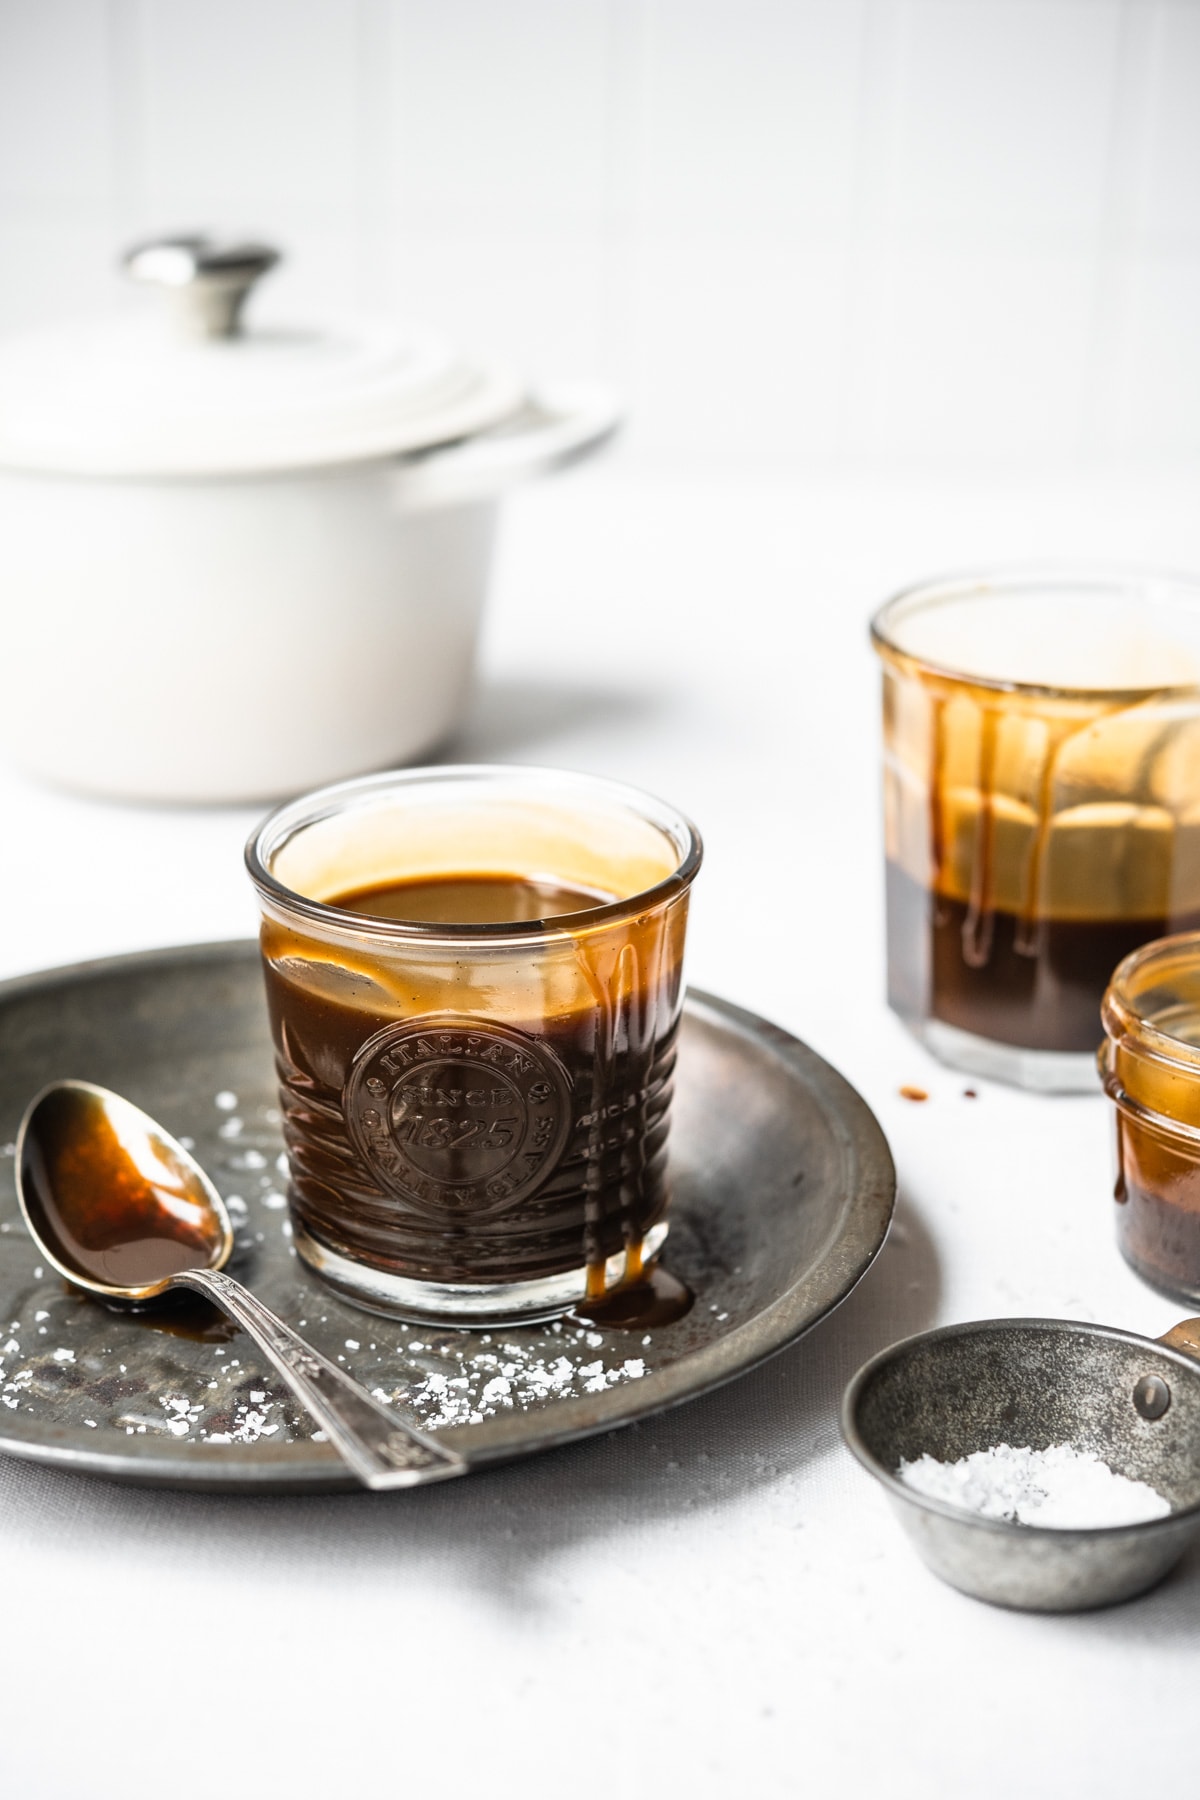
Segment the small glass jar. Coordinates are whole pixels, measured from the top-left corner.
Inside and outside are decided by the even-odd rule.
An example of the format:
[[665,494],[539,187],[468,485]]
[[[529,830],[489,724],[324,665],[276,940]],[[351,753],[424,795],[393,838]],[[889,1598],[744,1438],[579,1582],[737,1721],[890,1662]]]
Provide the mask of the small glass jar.
[[[666,1238],[666,1141],[683,992],[682,969],[689,891],[702,857],[699,836],[682,814],[637,790],[578,774],[513,767],[449,766],[384,773],[321,790],[279,808],[254,835],[246,851],[262,914],[261,945],[290,1169],[289,1202],[297,1254],[345,1298],[394,1317],[482,1325],[550,1317],[633,1278]],[[579,901],[581,910],[522,913],[503,923],[496,912],[381,913],[354,898],[417,882],[482,880],[552,886]]]
[[1137,1273],[1162,1292],[1194,1302],[1200,1301],[1200,931],[1154,941],[1126,957],[1115,971],[1101,1006],[1106,1037],[1098,1058],[1104,1086],[1116,1109],[1116,1185],[1118,1242],[1123,1255]]

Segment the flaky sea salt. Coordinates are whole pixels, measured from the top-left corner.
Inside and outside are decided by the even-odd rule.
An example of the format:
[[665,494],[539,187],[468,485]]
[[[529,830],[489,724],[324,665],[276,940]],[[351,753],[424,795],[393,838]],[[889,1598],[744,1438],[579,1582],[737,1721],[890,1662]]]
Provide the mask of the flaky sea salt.
[[1092,1452],[1080,1451],[1065,1443],[1039,1450],[1002,1443],[951,1462],[941,1462],[926,1453],[914,1461],[901,1460],[898,1472],[902,1481],[924,1495],[987,1518],[1064,1529],[1128,1525],[1168,1516],[1172,1505],[1149,1484],[1119,1475]]
[[[544,1344],[504,1341],[491,1350],[451,1344],[436,1350],[434,1345],[418,1339],[409,1348],[445,1356],[444,1369],[430,1371],[419,1380],[388,1389],[375,1387],[375,1398],[411,1407],[423,1425],[435,1428],[477,1423],[500,1412],[526,1410],[554,1399],[601,1392],[616,1385],[641,1379],[647,1371],[642,1358],[626,1358],[619,1367],[608,1367],[600,1357],[581,1365],[564,1355],[546,1357]],[[475,1341],[480,1345],[493,1343],[489,1333]]]

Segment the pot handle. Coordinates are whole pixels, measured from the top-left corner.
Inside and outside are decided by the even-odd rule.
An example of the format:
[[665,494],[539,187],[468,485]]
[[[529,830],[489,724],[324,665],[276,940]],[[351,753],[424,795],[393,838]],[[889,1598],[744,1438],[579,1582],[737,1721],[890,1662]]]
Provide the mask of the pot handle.
[[123,270],[133,279],[160,287],[170,306],[170,314],[177,334],[190,341],[226,340],[241,335],[241,312],[253,285],[280,262],[280,254],[273,247],[260,243],[187,234],[144,241],[127,249],[122,259]]
[[1156,1340],[1160,1344],[1180,1351],[1200,1362],[1200,1318],[1193,1317],[1180,1322]]
[[588,455],[613,436],[620,422],[620,410],[613,394],[598,386],[573,385],[552,388],[529,396],[521,410],[495,427],[458,444],[413,455],[398,463],[394,480],[394,500],[405,511],[422,511],[474,500],[490,499],[518,481],[560,469]]

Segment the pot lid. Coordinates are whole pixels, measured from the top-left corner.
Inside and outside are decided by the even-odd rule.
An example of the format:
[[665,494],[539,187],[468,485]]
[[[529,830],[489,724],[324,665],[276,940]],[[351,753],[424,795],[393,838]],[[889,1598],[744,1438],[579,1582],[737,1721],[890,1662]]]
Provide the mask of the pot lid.
[[241,313],[252,284],[280,260],[269,246],[192,237],[161,240],[135,248],[123,259],[127,273],[162,290],[158,316],[111,319],[52,327],[0,344],[0,465],[67,474],[125,477],[217,476],[316,467],[416,451],[474,434],[513,413],[524,392],[510,372],[495,363],[462,355],[439,336],[389,323],[358,320],[319,328],[241,329]]

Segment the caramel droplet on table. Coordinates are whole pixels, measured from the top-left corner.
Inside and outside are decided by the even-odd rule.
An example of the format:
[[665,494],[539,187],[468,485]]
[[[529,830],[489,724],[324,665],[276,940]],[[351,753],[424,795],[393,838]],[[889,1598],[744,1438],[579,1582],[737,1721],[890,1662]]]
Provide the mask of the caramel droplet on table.
[[901,1097],[915,1103],[926,1102],[929,1098],[929,1094],[925,1089],[911,1085],[902,1085],[898,1090]]
[[599,1296],[583,1298],[572,1310],[572,1315],[583,1321],[603,1328],[646,1331],[671,1324],[684,1317],[694,1303],[694,1294],[686,1284],[659,1265],[652,1264],[642,1270],[635,1280],[627,1281]]

